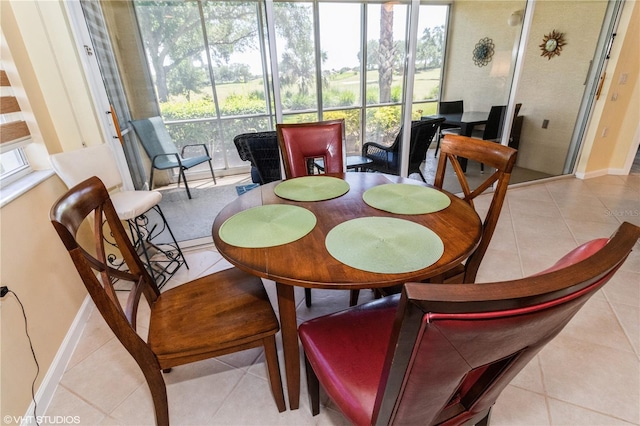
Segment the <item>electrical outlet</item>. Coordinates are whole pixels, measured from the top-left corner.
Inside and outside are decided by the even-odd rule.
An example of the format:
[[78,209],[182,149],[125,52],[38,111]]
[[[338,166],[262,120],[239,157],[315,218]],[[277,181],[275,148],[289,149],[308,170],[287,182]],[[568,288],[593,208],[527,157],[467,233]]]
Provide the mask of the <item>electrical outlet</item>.
[[547,129],[549,124],[549,120],[548,119],[544,119],[542,124],[542,128],[545,129]]

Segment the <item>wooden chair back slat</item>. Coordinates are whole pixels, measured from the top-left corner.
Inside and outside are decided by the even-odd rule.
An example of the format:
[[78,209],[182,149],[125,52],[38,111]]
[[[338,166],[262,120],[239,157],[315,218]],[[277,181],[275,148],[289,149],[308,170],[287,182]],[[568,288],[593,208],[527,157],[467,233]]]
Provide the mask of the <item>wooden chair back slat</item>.
[[[478,247],[465,263],[463,282],[468,283],[474,282],[481,261],[488,247],[496,227],[506,194],[511,175],[516,159],[517,150],[496,143],[459,135],[446,135],[441,142],[440,152],[434,185],[439,188],[443,187],[447,163],[451,164],[462,189],[465,201],[475,208],[474,199],[496,184],[488,211],[483,222],[482,236]],[[475,188],[471,188],[458,158],[460,157],[480,162],[497,170],[485,179]]]

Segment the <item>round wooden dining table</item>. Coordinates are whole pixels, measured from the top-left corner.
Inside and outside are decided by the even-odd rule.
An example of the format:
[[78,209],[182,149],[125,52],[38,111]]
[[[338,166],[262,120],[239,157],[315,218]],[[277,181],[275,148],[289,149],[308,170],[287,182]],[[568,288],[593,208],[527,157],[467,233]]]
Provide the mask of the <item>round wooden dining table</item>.
[[[367,289],[387,287],[413,281],[420,281],[440,275],[466,259],[476,247],[481,237],[481,220],[473,207],[453,194],[443,191],[450,200],[450,205],[440,211],[424,214],[396,214],[372,207],[363,200],[363,193],[376,186],[393,183],[429,186],[420,181],[385,174],[361,172],[348,172],[326,175],[342,179],[348,183],[349,189],[345,194],[335,198],[319,201],[295,201],[279,197],[274,191],[277,185],[285,181],[276,181],[256,188],[240,196],[224,208],[215,219],[212,229],[213,240],[220,254],[236,267],[256,276],[275,281],[276,285],[282,337],[289,405],[291,410],[299,408],[300,382],[300,364],[294,287],[333,289]],[[432,231],[441,239],[444,246],[443,253],[435,263],[417,270],[397,273],[372,272],[347,265],[331,255],[325,244],[326,235],[335,227],[349,220],[366,217],[386,217],[402,219],[421,225]],[[227,243],[220,237],[220,227],[231,217],[252,208],[271,204],[299,206],[313,213],[317,220],[312,230],[301,238],[289,243],[269,247],[251,248],[241,247]],[[253,229],[247,228],[246,232],[251,233]]]

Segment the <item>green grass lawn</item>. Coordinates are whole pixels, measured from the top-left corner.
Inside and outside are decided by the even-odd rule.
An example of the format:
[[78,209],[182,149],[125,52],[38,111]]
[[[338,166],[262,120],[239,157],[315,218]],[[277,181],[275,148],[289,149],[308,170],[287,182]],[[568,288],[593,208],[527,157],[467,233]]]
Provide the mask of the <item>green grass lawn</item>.
[[[440,73],[440,68],[430,70],[417,72],[415,75],[414,86],[414,101],[431,99],[430,93],[439,85]],[[255,92],[263,92],[264,88],[262,79],[256,79],[243,83],[216,84],[218,99],[221,105],[224,105],[225,100],[231,95],[248,95]],[[341,91],[352,91],[356,96],[357,100],[360,87],[360,73],[351,71],[331,75],[329,82],[329,88]],[[371,71],[367,71],[367,86],[377,88],[378,82],[378,72],[375,70]],[[398,87],[402,85],[402,75],[394,75],[393,86]],[[282,91],[296,92],[297,88],[293,86],[283,86]]]
[[[331,75],[324,93],[324,107],[330,111],[324,117],[344,117],[347,121],[348,153],[358,153],[363,139],[371,136],[375,137],[377,142],[393,141],[400,127],[400,99],[403,79],[401,75],[395,75],[392,87],[392,100],[394,105],[378,106],[378,71],[367,71],[367,102],[368,108],[367,135],[360,135],[360,115],[357,110],[362,103],[359,96],[361,83],[360,72],[347,71]],[[242,116],[248,114],[266,114],[266,105],[259,94],[264,93],[263,81],[259,78],[243,83],[216,84],[218,100],[224,115]],[[414,103],[412,107],[411,116],[413,120],[436,113],[437,103],[436,101],[440,75],[440,69],[416,72],[412,99]],[[189,101],[185,96],[175,96],[161,106],[165,118],[187,120],[192,118],[215,117],[215,110],[211,94],[191,94]],[[291,105],[292,97],[296,97],[298,86],[286,86],[282,88],[284,105]],[[286,122],[308,121],[307,115],[314,118],[315,112],[304,111],[299,114],[288,114],[285,118]],[[185,126],[179,126],[186,132],[182,137],[188,139],[190,135]],[[310,102],[302,97],[301,101],[296,99],[299,106]],[[234,119],[227,124],[241,128],[242,124],[233,124]],[[228,128],[224,131],[233,132],[237,129]],[[180,138],[176,129],[175,137]],[[197,129],[190,130],[197,133]]]

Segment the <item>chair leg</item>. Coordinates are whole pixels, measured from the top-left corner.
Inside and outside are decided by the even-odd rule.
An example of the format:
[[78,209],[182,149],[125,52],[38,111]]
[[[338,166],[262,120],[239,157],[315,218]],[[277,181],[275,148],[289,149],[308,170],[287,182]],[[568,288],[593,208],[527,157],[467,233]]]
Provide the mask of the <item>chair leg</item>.
[[490,422],[491,412],[492,407],[491,407],[486,411],[486,415],[479,421],[474,425],[476,426],[488,426]]
[[150,171],[149,188],[150,192],[153,188],[153,184],[154,170],[153,164]]
[[307,307],[311,307],[312,303],[311,293],[311,289],[310,288],[306,288],[304,289],[305,295],[305,303]]
[[263,344],[271,389],[279,412],[284,412],[286,408],[280,371],[277,353],[275,336],[271,336],[263,339]]
[[307,382],[307,388],[309,396],[312,414],[314,416],[319,415],[319,383],[318,379],[309,362],[305,353],[305,367]]
[[352,307],[357,305],[360,291],[359,289],[355,289],[350,291],[350,299],[349,306]]
[[441,136],[440,132],[438,132],[437,137],[437,142],[434,157],[437,157],[440,145]]
[[159,370],[151,371],[146,371],[143,368],[143,373],[145,377],[151,393],[154,406],[156,422],[158,426],[164,425],[169,426],[169,417],[167,396],[165,383],[161,373]]
[[424,176],[420,170],[418,168],[417,172],[418,172],[420,176],[424,183],[425,182],[426,184],[426,180]]
[[217,182],[216,179],[212,165],[211,160],[208,161],[212,176],[215,185],[216,184],[217,186]]
[[183,178],[187,194],[189,199],[192,199],[188,185],[184,169],[181,169],[179,176],[178,187],[180,183],[180,176]]

